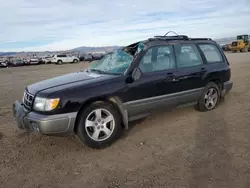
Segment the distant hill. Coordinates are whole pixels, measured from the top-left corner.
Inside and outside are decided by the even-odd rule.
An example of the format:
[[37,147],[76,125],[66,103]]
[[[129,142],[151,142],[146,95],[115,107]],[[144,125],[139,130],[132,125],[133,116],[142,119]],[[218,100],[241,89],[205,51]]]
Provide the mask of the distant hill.
[[[113,46],[95,47],[82,46],[70,50],[62,51],[53,51],[35,52],[0,52],[0,56],[21,56],[19,57],[31,56],[34,54],[38,55],[36,56],[41,56],[52,55],[57,53],[72,52],[79,53],[86,52],[90,53],[97,52],[110,52],[115,50],[121,47],[122,46]],[[214,39],[218,44],[222,45],[227,44],[231,44],[232,42],[232,41],[236,40],[236,37],[228,37],[226,38]]]
[[232,42],[236,40],[236,37],[229,37],[225,38],[215,39],[216,42],[221,45],[227,44],[231,44]]
[[109,52],[117,49],[121,47],[119,46],[111,46],[97,47],[93,47],[81,46],[83,47],[78,47],[71,50],[71,51],[84,52]]
[[13,56],[17,54],[17,52],[0,52],[0,56]]

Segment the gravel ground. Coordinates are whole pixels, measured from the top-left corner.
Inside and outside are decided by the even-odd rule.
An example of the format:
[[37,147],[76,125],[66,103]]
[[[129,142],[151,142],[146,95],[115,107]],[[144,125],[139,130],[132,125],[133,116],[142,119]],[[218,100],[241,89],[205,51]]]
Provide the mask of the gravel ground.
[[157,113],[143,120],[130,124],[130,131],[125,131],[121,139],[108,148],[100,150],[95,150],[88,148],[80,143],[73,137],[61,137],[43,136],[37,133],[25,133],[15,127],[15,123],[12,117],[11,106],[13,101],[22,97],[25,86],[37,81],[75,71],[87,66],[87,63],[72,64],[59,66],[53,65],[45,65],[0,69],[0,187],[6,188],[11,187],[40,187],[56,187],[60,188],[79,187],[136,187],[168,187],[209,188],[213,187],[220,188],[224,187],[229,188],[250,188],[250,104],[248,100],[250,96],[250,53],[226,53],[231,65],[234,88],[227,96],[225,101],[220,103],[216,110],[203,113],[196,111],[193,107],[174,110],[170,112]]

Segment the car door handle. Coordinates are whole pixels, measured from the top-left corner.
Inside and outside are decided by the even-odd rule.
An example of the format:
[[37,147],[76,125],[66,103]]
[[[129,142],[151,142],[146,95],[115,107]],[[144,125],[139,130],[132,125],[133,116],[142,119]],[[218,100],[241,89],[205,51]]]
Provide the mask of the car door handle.
[[199,72],[204,73],[207,71],[206,68],[201,68],[201,71]]
[[179,79],[175,77],[173,73],[168,73],[164,81],[167,82],[171,82],[171,81],[175,82],[179,81]]

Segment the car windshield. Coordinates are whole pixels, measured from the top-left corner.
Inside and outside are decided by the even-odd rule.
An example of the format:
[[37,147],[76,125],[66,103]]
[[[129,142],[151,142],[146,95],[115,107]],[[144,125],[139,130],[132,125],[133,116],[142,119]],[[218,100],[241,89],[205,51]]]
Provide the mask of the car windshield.
[[117,50],[112,53],[108,54],[107,54],[101,59],[91,65],[88,70],[98,72],[102,74],[123,74],[132,62],[133,60],[133,56],[120,49]]

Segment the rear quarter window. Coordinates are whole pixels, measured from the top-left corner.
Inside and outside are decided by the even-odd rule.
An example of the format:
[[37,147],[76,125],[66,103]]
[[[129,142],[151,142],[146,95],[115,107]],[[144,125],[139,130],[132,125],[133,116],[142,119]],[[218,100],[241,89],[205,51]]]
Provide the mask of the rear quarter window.
[[208,64],[209,63],[223,62],[223,59],[221,53],[217,47],[218,46],[216,46],[212,44],[199,44],[199,46],[204,55]]
[[66,55],[57,55],[57,57],[66,57]]

